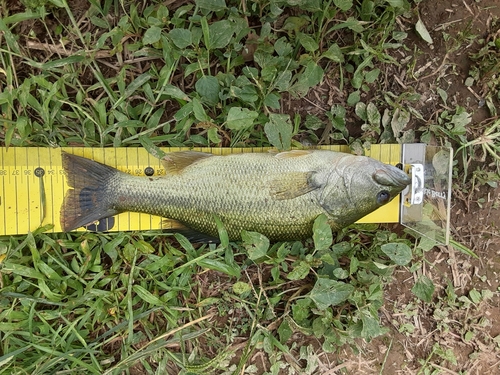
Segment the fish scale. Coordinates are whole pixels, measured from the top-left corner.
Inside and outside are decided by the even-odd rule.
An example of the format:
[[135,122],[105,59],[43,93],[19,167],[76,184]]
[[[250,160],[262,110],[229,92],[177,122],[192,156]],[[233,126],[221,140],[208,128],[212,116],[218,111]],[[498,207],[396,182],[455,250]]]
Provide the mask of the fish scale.
[[[275,164],[265,168],[258,163],[247,165],[245,170],[239,162],[243,162],[241,156],[235,160],[226,160],[228,163],[221,163],[219,172],[209,179],[213,170],[205,169],[203,164],[184,169],[182,175],[168,178],[162,177],[146,181],[141,177],[136,177],[117,173],[114,182],[110,184],[106,194],[113,196],[113,201],[120,201],[120,197],[127,197],[115,207],[117,211],[129,211],[146,212],[169,218],[181,218],[183,223],[194,230],[216,237],[218,232],[214,219],[214,214],[221,219],[230,237],[235,238],[240,235],[242,226],[250,230],[269,233],[269,236],[275,239],[289,238],[292,233],[297,233],[301,238],[310,233],[314,219],[323,212],[320,207],[308,204],[314,198],[305,195],[291,201],[287,200],[277,201],[263,192],[272,181],[264,174],[272,169],[275,173],[280,171]],[[297,169],[297,165],[293,166],[282,163],[281,170],[286,171]],[[273,209],[264,218],[262,213],[272,200]],[[293,214],[296,210],[305,213],[299,219]],[[249,178],[243,179],[237,177],[243,174]],[[244,218],[239,212],[245,212]]]
[[[221,219],[231,239],[239,239],[243,230],[256,231],[264,234],[274,241],[306,238],[311,235],[313,222],[322,213],[328,217],[330,226],[335,230],[352,223],[395,197],[410,181],[408,176],[398,169],[370,158],[330,151],[310,150],[285,152],[277,154],[237,154],[222,156],[214,156],[191,151],[168,154],[164,164],[167,175],[160,177],[140,177],[132,176],[91,160],[68,154],[63,155],[63,165],[66,171],[69,185],[74,188],[66,195],[61,215],[62,229],[69,230],[117,213],[129,211],[150,213],[170,219],[170,228],[205,235],[215,239],[218,235],[214,215]],[[380,201],[381,191],[384,199]]]

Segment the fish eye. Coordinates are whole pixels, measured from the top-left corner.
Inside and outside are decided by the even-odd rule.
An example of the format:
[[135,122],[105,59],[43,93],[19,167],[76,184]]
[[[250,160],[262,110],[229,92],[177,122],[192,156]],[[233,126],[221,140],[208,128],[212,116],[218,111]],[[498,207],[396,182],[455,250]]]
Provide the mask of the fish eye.
[[384,190],[382,191],[380,191],[377,195],[377,203],[381,205],[383,205],[389,202],[390,198],[390,194],[388,191]]

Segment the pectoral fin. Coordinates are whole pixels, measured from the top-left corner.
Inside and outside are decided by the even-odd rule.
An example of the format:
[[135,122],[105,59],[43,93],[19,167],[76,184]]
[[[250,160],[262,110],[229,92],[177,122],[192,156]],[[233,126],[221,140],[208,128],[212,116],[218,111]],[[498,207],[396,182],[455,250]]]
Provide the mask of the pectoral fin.
[[315,185],[312,179],[314,172],[289,172],[275,179],[271,182],[270,191],[271,196],[278,200],[292,199],[310,192],[318,188],[320,186]]
[[183,151],[179,152],[175,152],[167,154],[161,161],[162,164],[165,168],[167,174],[176,174],[182,172],[183,169],[192,164],[196,162],[213,156],[212,154],[200,152],[192,151]]

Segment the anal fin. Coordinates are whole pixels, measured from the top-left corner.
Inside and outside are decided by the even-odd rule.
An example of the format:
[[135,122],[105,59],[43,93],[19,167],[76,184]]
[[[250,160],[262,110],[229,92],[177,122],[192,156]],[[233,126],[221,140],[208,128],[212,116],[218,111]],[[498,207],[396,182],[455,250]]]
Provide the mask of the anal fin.
[[162,229],[173,233],[180,233],[192,242],[203,243],[220,243],[220,239],[203,233],[195,230],[189,227],[178,221],[171,219],[164,219],[161,223]]

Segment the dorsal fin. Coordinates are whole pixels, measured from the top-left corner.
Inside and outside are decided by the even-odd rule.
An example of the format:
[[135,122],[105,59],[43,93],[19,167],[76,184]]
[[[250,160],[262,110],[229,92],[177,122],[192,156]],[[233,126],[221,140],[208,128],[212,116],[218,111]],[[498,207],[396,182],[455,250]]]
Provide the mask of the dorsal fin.
[[299,157],[307,155],[311,153],[311,150],[290,150],[292,151],[287,151],[281,152],[275,155],[276,158],[281,159],[290,158]]
[[212,154],[194,151],[183,151],[179,152],[175,152],[167,154],[161,161],[162,165],[165,167],[167,175],[170,174],[176,174],[182,172],[183,169],[192,164],[196,162],[213,156]]

